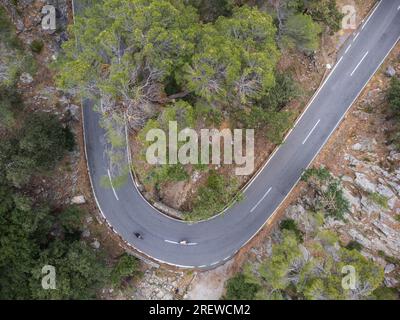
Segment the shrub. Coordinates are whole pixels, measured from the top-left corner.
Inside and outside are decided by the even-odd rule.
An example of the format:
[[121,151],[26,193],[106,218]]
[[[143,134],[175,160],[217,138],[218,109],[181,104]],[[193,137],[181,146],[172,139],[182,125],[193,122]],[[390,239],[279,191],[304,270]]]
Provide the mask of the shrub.
[[30,46],[30,47],[32,51],[33,52],[38,54],[43,50],[44,44],[42,40],[34,39],[36,40],[33,40]]
[[246,281],[245,274],[240,273],[228,280],[226,293],[225,298],[229,300],[253,300],[256,296],[256,295],[260,288],[260,286],[254,283],[250,283]]
[[122,281],[127,278],[137,276],[140,274],[139,269],[140,265],[140,261],[135,257],[131,255],[124,253],[119,259],[117,263],[113,269],[111,273],[111,283],[115,286],[120,286]]
[[361,251],[363,247],[360,243],[354,240],[352,240],[346,245],[346,249],[350,250],[354,250]]
[[372,201],[380,206],[385,209],[387,209],[389,208],[388,203],[388,199],[384,196],[383,196],[378,193],[374,192],[375,193],[370,193],[370,195],[369,196]]
[[282,220],[280,224],[280,229],[282,230],[286,230],[293,231],[299,241],[299,242],[303,242],[303,232],[299,229],[297,224],[295,220],[291,219],[284,219],[286,220]]

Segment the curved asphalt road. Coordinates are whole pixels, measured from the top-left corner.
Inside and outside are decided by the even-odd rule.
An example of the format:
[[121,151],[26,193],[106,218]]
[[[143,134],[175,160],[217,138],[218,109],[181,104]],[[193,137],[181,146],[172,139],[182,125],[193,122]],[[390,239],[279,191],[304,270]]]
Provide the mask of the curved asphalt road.
[[[99,115],[92,110],[90,101],[84,101],[84,129],[87,156],[92,185],[100,209],[110,225],[120,236],[137,250],[158,261],[181,267],[194,267],[208,269],[217,266],[230,258],[258,232],[275,211],[299,180],[303,171],[312,161],[341,121],[347,111],[397,42],[400,34],[400,0],[382,0],[370,17],[364,23],[348,43],[348,47],[344,48],[341,57],[327,79],[282,145],[245,192],[245,200],[236,204],[225,213],[209,221],[189,224],[168,218],[151,207],[140,195],[131,180],[123,187],[115,191],[101,187],[100,181],[103,176],[107,176],[109,162],[105,152],[104,130],[99,126]],[[174,243],[186,238],[194,245],[185,246]],[[144,239],[139,241],[133,234],[135,232],[143,233]]]

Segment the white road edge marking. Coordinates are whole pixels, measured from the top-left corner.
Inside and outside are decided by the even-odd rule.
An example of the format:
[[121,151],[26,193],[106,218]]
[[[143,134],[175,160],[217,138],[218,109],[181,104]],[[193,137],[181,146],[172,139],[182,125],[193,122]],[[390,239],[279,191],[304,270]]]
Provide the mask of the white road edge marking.
[[304,145],[310,137],[320,122],[321,121],[320,118],[311,130],[305,139],[302,143]]
[[272,186],[257,203],[251,210],[250,213],[254,212],[255,210],[261,203],[271,191],[272,190]]
[[354,76],[353,75],[358,68],[366,57],[368,55],[369,51],[366,52],[366,53],[357,65],[350,75],[350,76]]
[[354,43],[360,34],[360,32],[358,32],[355,36],[353,40]]
[[113,185],[111,176],[110,171],[108,168],[108,176],[110,181],[111,187],[113,191],[115,197],[119,202],[119,199],[117,195],[116,190],[115,190]]
[[371,18],[382,2],[383,1],[380,1],[369,16],[368,17],[364,24],[362,26],[361,30],[363,30],[368,23]]
[[345,54],[347,54],[347,53],[352,46],[351,44],[350,44],[345,51]]

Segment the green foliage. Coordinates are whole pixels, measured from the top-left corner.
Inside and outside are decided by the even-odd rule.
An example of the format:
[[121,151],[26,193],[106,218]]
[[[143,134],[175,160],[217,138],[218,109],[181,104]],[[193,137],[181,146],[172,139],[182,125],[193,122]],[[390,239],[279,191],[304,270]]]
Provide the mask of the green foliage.
[[302,177],[302,181],[308,182],[311,180],[309,179],[315,178],[320,181],[324,182],[329,180],[331,177],[331,175],[329,171],[324,167],[317,168],[313,167],[313,168],[308,169],[303,173]]
[[300,257],[301,253],[298,246],[296,235],[292,232],[284,230],[283,233],[283,239],[281,243],[273,246],[272,253],[271,257],[262,265],[259,271],[263,279],[272,287],[276,290],[283,290],[288,286],[289,282],[288,278],[289,268],[296,259]]
[[346,246],[346,249],[350,250],[354,250],[361,251],[363,248],[362,244],[355,240],[351,240]]
[[163,165],[154,167],[148,175],[147,181],[159,187],[160,184],[168,182],[172,182],[185,181],[189,178],[189,176],[183,165],[179,164],[173,165]]
[[198,119],[204,119],[207,125],[213,125],[220,126],[223,120],[223,115],[221,111],[221,110],[215,108],[209,104],[204,102],[205,101],[199,101],[195,106],[195,118]]
[[400,81],[397,77],[393,77],[391,80],[389,89],[387,93],[387,99],[390,107],[393,113],[396,117],[400,118]]
[[44,45],[43,41],[38,39],[34,39],[30,45],[30,49],[31,47],[32,52],[39,54],[43,49]]
[[15,118],[16,112],[22,110],[22,102],[19,94],[14,87],[4,87],[0,85],[0,127],[3,126],[7,128],[11,128],[15,123]]
[[299,242],[303,242],[303,232],[299,229],[297,224],[295,220],[291,219],[283,219],[280,224],[280,228],[282,231],[285,230],[291,231],[295,234],[297,239]]
[[[59,225],[62,225],[65,232],[70,232],[77,226],[78,212],[72,208],[68,208],[57,216],[47,208],[43,207],[33,206],[31,199],[21,196],[19,192],[3,184],[0,189],[0,298],[5,299],[78,299],[94,297],[97,289],[103,284],[106,278],[107,270],[101,260],[94,251],[78,240],[71,240],[63,231],[57,238],[52,231]],[[42,273],[41,268],[49,264],[56,267],[56,280],[57,290],[43,290],[41,286]]]
[[191,220],[197,220],[206,219],[218,212],[222,211],[226,205],[230,202],[235,195],[238,187],[238,182],[235,178],[225,177],[212,170],[208,176],[206,184],[199,189],[196,201],[194,203],[192,212],[186,214],[186,219]]
[[[181,84],[186,84],[187,88],[210,103],[224,103],[228,101],[235,105],[248,104],[264,95],[274,84],[274,71],[278,56],[278,52],[274,41],[275,29],[270,16],[254,8],[243,6],[234,10],[231,18],[220,16],[214,25],[205,25],[196,52],[193,56],[190,63],[186,64],[185,73],[180,80]],[[268,51],[268,55],[263,54]]]
[[308,182],[309,186],[313,188],[318,197],[315,207],[315,211],[323,210],[329,215],[342,220],[344,214],[349,211],[349,201],[345,198],[341,184],[339,180],[334,178],[326,168],[320,168],[311,168],[305,171],[302,176],[302,181]]
[[18,38],[16,37],[15,33],[15,29],[12,24],[10,20],[4,7],[0,7],[0,38],[1,42],[14,49],[21,49],[22,45]]
[[369,194],[369,198],[375,203],[381,207],[385,209],[387,209],[389,208],[388,204],[388,200],[385,196],[381,195],[378,193],[374,192]]
[[387,255],[384,251],[380,250],[378,251],[378,255],[386,261],[386,262],[397,265],[400,265],[400,259]]
[[[55,240],[49,244],[47,248],[41,251],[37,267],[32,270],[31,286],[32,290],[33,299],[91,299],[96,298],[97,292],[105,285],[109,275],[110,270],[106,267],[105,262],[98,254],[85,243],[80,241],[75,241],[71,243]],[[40,268],[45,265],[53,265],[56,269],[56,290],[43,290],[41,286],[41,280],[43,276]]]
[[232,278],[228,280],[226,287],[226,292],[225,299],[230,300],[254,300],[258,291],[260,288],[260,286],[254,283],[245,281],[247,280],[246,276],[242,273],[238,273],[237,275]]
[[395,127],[394,131],[390,134],[390,142],[396,146],[399,151],[400,149],[400,94],[400,81],[397,77],[393,77],[390,82],[390,86],[387,93],[387,98],[389,105],[391,111],[394,116],[395,120]]
[[76,206],[72,206],[67,208],[60,213],[58,217],[60,223],[62,227],[66,233],[73,233],[78,231],[82,231],[82,218],[83,214],[81,210],[77,207]]
[[110,279],[113,286],[119,286],[122,284],[123,280],[137,276],[140,274],[139,269],[140,265],[140,261],[135,257],[131,255],[124,253],[118,260],[111,273],[111,277]]
[[280,111],[290,102],[295,98],[299,96],[300,92],[299,88],[291,76],[287,74],[277,73],[276,78],[275,86],[270,90],[266,96],[261,99],[260,104],[264,109],[275,111]]
[[21,186],[27,183],[32,175],[38,172],[52,169],[56,163],[62,158],[66,150],[71,148],[73,142],[73,138],[68,130],[62,127],[56,116],[46,113],[33,113],[25,122],[21,130],[16,134],[14,138],[11,138],[0,145],[0,167],[5,178],[15,186]]
[[33,113],[26,121],[19,140],[19,144],[20,152],[32,160],[36,168],[38,168],[46,170],[52,168],[56,162],[62,158],[67,147],[67,136],[66,131],[62,126],[56,116],[48,113]]
[[[65,88],[74,89],[89,94],[96,95],[100,92],[114,97],[139,102],[145,94],[143,90],[154,83],[161,82],[174,76],[188,60],[194,48],[194,41],[197,36],[199,27],[196,23],[198,17],[193,7],[184,5],[182,1],[128,0],[119,1],[111,0],[106,0],[88,8],[82,16],[76,18],[75,24],[71,29],[72,33],[79,42],[79,51],[75,45],[75,39],[68,40],[63,47],[64,55],[60,60],[59,66],[61,71],[58,80],[58,85]],[[126,50],[121,49],[122,43]]]
[[344,16],[338,9],[336,5],[336,0],[312,0],[310,1],[303,1],[304,4],[302,6],[306,13],[312,17],[314,21],[323,23],[330,28],[331,33],[339,31],[341,28],[341,22]]
[[[15,28],[8,16],[6,10],[2,7],[0,7],[0,63],[1,67],[0,88],[5,87],[13,87],[20,74],[25,71],[33,74],[36,70],[36,64],[31,54],[25,53],[21,42],[16,35]],[[0,108],[0,117],[2,112]]]
[[301,51],[308,53],[317,50],[319,46],[319,34],[321,33],[321,29],[319,25],[314,22],[312,18],[308,15],[304,14],[296,14],[289,17],[286,22],[284,29],[284,35],[283,40],[284,44],[290,48],[296,47]]
[[399,298],[399,292],[396,288],[392,288],[381,286],[373,291],[373,298],[377,300],[398,300]]
[[218,17],[223,16],[227,17],[232,15],[232,11],[234,6],[234,0],[188,0],[189,4],[193,6],[198,10],[201,20],[206,23],[210,22],[214,22]]
[[[319,233],[317,238],[302,245],[300,250],[295,233],[284,229],[282,240],[278,243],[273,245],[272,253],[259,268],[259,273],[261,277],[255,276],[255,273],[250,273],[249,280],[243,278],[240,283],[255,283],[259,285],[256,298],[269,299],[305,299],[309,300],[324,299],[362,299],[375,297],[373,291],[383,285],[383,269],[364,257],[357,251],[337,247],[338,236],[330,231],[324,231]],[[351,265],[356,269],[356,290],[345,290],[342,285],[343,273],[343,267]],[[244,274],[249,275],[248,269]]]

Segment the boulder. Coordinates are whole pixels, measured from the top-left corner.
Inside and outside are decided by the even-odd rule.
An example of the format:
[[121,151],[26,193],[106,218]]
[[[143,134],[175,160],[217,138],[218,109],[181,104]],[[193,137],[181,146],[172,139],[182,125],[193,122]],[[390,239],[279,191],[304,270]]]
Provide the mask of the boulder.
[[385,75],[389,77],[394,77],[396,75],[396,71],[393,66],[388,66],[387,71],[386,69]]
[[76,196],[71,199],[71,204],[79,205],[87,203],[86,202],[86,200],[84,196],[82,195],[78,196]]
[[96,240],[91,243],[91,244],[94,249],[99,249],[100,247],[100,242],[97,240]]
[[393,264],[387,264],[384,269],[385,274],[389,274],[390,273],[396,269],[396,266]]
[[29,73],[25,72],[23,73],[22,73],[20,77],[20,81],[24,84],[31,84],[33,82],[33,78]]

